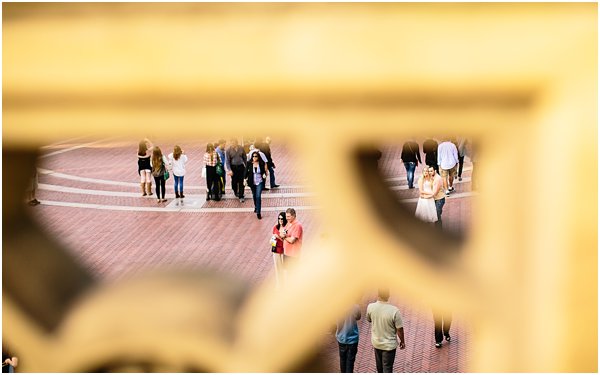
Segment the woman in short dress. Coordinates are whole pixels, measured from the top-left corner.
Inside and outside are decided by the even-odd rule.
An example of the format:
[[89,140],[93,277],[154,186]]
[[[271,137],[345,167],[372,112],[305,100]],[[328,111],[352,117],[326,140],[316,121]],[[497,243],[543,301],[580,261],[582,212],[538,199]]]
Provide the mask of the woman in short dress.
[[146,138],[139,142],[137,157],[138,155],[138,172],[140,176],[140,185],[142,193],[142,196],[152,195],[151,172],[151,165],[150,158],[151,160],[153,146],[151,142]]
[[273,227],[272,232],[272,240],[274,240],[275,246],[272,246],[272,251],[274,263],[276,280],[276,288],[279,289],[280,288],[283,272],[283,259],[284,255],[283,242],[280,231],[284,231],[285,226],[287,225],[287,221],[285,212],[280,212],[277,219],[277,224]]
[[161,149],[156,146],[153,149],[151,162],[152,170],[152,174],[154,178],[156,186],[156,194],[158,199],[158,203],[168,201],[165,199],[166,189],[166,181],[164,177],[165,172],[168,168],[168,162],[167,158],[163,155]]
[[433,184],[434,180],[429,172],[429,167],[425,166],[423,169],[422,175],[419,179],[418,183],[420,194],[415,213],[416,217],[424,222],[433,223],[437,220],[437,213],[435,203],[433,196]]

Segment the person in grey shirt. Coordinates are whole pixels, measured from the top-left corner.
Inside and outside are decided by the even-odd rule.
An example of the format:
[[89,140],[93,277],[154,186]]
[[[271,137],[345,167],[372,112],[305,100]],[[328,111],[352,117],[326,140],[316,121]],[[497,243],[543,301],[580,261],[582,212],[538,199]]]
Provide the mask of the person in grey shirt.
[[247,159],[243,147],[238,144],[238,140],[235,138],[230,139],[231,145],[226,152],[226,170],[228,175],[231,176],[232,184],[232,188],[236,197],[238,197],[241,203],[245,202],[244,193],[245,188],[244,184],[245,172]]

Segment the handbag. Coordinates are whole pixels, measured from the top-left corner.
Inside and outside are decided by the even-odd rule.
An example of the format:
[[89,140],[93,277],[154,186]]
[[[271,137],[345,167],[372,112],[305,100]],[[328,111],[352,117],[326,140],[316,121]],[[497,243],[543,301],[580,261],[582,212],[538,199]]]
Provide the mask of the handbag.
[[207,166],[203,167],[201,174],[202,179],[203,178],[206,178],[206,167]]
[[216,164],[216,172],[218,176],[223,176],[224,174],[224,172],[222,164],[220,162]]
[[164,176],[163,174],[164,178],[165,181],[169,179],[170,175],[168,170],[165,169]]

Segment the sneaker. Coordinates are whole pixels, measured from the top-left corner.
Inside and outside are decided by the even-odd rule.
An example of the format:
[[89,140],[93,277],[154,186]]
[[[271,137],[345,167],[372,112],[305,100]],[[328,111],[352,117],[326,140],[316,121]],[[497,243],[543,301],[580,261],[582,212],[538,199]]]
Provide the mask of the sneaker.
[[450,187],[449,190],[450,192],[454,192],[455,190],[455,188],[454,187]]
[[458,181],[462,181],[462,177],[459,176],[458,179]]
[[40,204],[41,202],[34,198],[34,199],[31,200],[27,203],[31,206],[35,206]]
[[269,188],[265,187],[264,186],[263,190],[271,190]]
[[240,203],[244,203],[245,202],[245,198],[242,197],[239,199]]
[[271,186],[271,188],[279,188],[280,186],[281,185],[276,185],[278,184]]
[[445,335],[445,340],[449,342],[451,341],[451,338],[449,334],[447,335]]
[[445,193],[445,194],[448,198],[450,195],[450,190],[446,190]]
[[442,342],[436,342],[435,345],[436,348],[441,348],[442,344]]

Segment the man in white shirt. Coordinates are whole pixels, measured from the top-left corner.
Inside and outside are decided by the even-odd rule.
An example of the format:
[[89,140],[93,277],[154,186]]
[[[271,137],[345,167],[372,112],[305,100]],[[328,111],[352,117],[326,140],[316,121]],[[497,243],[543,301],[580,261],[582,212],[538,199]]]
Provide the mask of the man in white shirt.
[[438,147],[438,163],[441,173],[440,173],[443,180],[443,184],[446,196],[448,196],[455,190],[453,186],[454,176],[455,176],[458,162],[458,151],[456,145],[446,138]]
[[377,372],[393,372],[393,366],[398,345],[402,351],[405,347],[404,333],[402,320],[399,309],[388,302],[389,296],[389,289],[379,289],[377,301],[368,305],[367,310],[367,319],[371,324],[371,340],[375,353]]

